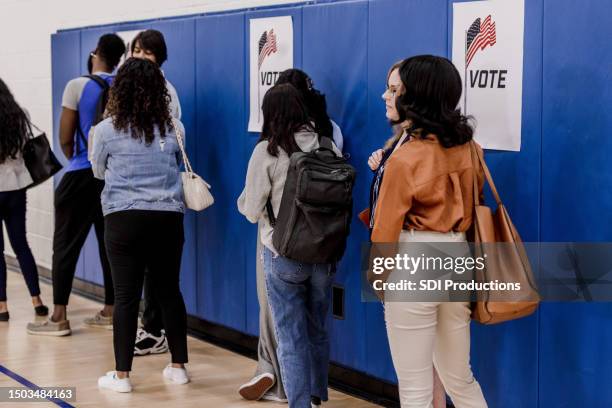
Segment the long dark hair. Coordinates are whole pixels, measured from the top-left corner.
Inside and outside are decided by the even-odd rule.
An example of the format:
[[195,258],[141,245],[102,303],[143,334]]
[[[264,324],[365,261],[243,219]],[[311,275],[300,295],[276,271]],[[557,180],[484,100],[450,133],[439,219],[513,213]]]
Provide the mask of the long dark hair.
[[417,135],[423,138],[430,134],[436,135],[441,144],[446,148],[467,143],[472,139],[473,129],[469,123],[469,118],[463,115],[457,107],[462,91],[461,77],[452,62],[445,58],[431,55],[420,55],[403,60],[399,68],[399,74],[404,86],[404,93],[397,98],[396,105],[399,115],[398,125],[408,119],[413,123],[408,131],[412,136]]
[[16,102],[12,94],[3,80],[0,78],[0,165],[9,159],[16,159],[17,155],[21,153],[30,133],[30,122],[25,112]]
[[327,108],[325,95],[318,90],[314,88],[311,78],[304,72],[298,69],[293,68],[282,71],[277,80],[277,84],[289,83],[295,87],[301,94],[305,103],[309,115],[311,119],[315,124],[315,132],[321,136],[326,136],[332,139],[333,133],[333,128],[327,112]]
[[264,120],[261,135],[259,141],[268,140],[267,152],[273,156],[278,156],[278,147],[282,148],[288,155],[301,150],[295,140],[294,134],[300,130],[306,128],[313,130],[309,122],[309,117],[305,105],[299,92],[291,84],[282,84],[274,86],[267,91],[264,97],[262,104],[263,116]]
[[111,88],[107,109],[107,113],[112,119],[115,129],[130,132],[132,137],[140,140],[144,139],[147,144],[151,144],[155,137],[155,126],[159,129],[160,136],[165,137],[167,129],[172,129],[172,121],[169,110],[169,104],[170,98],[166,86],[166,82],[157,65],[150,61],[145,59],[129,58],[120,68]]

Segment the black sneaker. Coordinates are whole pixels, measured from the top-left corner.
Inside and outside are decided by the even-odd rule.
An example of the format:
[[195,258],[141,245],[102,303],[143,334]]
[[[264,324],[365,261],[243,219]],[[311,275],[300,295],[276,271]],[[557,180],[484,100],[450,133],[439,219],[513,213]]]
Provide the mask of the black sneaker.
[[47,306],[43,305],[39,305],[34,308],[36,317],[37,316],[41,316],[39,317],[47,316],[49,311]]
[[321,407],[321,400],[319,397],[311,396],[311,408],[317,408]]
[[139,328],[137,332],[136,342],[134,349],[134,355],[139,356],[143,356],[149,354],[157,354],[164,353],[168,351],[168,345],[164,330],[162,330],[160,336],[155,336],[152,334],[147,332],[143,329]]

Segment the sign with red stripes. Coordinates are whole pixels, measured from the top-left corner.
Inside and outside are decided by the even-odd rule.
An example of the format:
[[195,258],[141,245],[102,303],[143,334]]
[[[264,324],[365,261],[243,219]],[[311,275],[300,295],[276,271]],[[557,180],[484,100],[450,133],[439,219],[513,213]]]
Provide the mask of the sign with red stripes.
[[520,151],[521,141],[523,50],[524,22],[524,0],[509,0],[501,1],[492,0],[456,3],[453,4],[453,35],[452,56],[453,62],[459,71],[463,82],[463,96],[460,103],[460,108],[465,114],[473,116],[476,140],[485,148],[500,150]]

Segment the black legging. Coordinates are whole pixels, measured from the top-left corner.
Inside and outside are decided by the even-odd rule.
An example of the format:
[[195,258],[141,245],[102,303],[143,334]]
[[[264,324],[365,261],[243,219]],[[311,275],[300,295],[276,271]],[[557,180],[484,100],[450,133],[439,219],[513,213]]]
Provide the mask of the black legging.
[[30,248],[26,238],[26,190],[15,190],[17,191],[0,192],[0,301],[6,301],[7,270],[5,260],[3,255],[4,249],[4,240],[2,232],[2,221],[6,226],[9,240],[16,256],[31,296],[40,296],[39,280],[37,268]]
[[104,244],[104,221],[101,205],[100,196],[104,186],[104,181],[94,178],[92,170],[89,168],[65,173],[60,182],[54,194],[55,226],[53,241],[52,274],[54,305],[68,305],[77,264],[80,254],[92,226],[95,230],[103,275],[105,292],[105,305],[114,305],[114,295],[112,278]]
[[187,334],[186,311],[179,285],[179,278],[182,250],[184,241],[183,214],[175,212],[128,210],[110,214],[105,217],[105,240],[113,278],[115,293],[115,304],[113,321],[114,329],[113,336],[117,371],[131,371],[137,324],[139,303],[141,298],[145,271],[154,291],[154,295],[160,306],[173,363],[187,363]]

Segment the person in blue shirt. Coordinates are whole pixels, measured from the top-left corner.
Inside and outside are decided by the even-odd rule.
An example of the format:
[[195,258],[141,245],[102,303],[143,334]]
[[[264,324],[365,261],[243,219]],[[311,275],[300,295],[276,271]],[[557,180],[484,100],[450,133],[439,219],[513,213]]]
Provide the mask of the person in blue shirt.
[[105,303],[104,309],[84,322],[89,326],[112,329],[112,317],[114,301],[114,293],[110,267],[104,244],[104,225],[100,197],[105,182],[94,178],[88,156],[88,133],[97,118],[98,103],[105,90],[96,80],[103,80],[110,85],[113,79],[112,73],[125,53],[125,45],[122,39],[115,34],[106,34],[100,37],[96,48],[91,54],[91,72],[95,77],[80,77],[69,81],[65,88],[62,100],[62,111],[60,120],[59,139],[62,151],[69,161],[66,171],[56,189],[54,198],[55,226],[53,241],[52,274],[54,309],[52,316],[47,321],[28,324],[28,333],[36,335],[63,336],[71,334],[70,324],[67,318],[67,307],[78,258],[91,227],[95,229],[104,279]]

